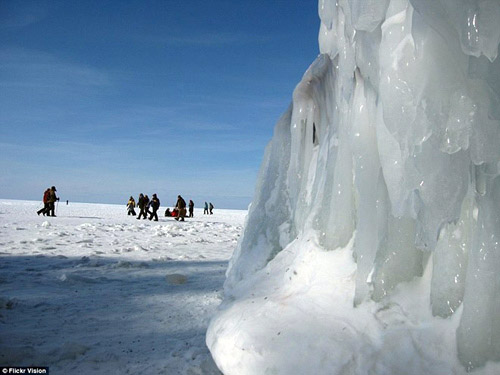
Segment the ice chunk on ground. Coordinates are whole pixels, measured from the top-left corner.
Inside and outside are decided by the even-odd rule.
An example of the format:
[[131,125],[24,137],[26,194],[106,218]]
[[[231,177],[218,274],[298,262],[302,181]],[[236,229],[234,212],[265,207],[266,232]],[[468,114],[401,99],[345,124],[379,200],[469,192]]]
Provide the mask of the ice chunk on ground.
[[184,284],[186,283],[188,279],[187,276],[180,274],[167,274],[166,277],[167,282],[174,285],[179,285]]

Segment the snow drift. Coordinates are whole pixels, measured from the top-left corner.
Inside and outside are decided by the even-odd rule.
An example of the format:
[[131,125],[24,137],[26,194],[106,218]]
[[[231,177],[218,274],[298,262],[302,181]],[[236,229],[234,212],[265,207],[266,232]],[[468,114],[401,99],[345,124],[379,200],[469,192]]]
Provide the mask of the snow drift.
[[500,271],[500,63],[497,57],[500,38],[500,1],[490,0],[319,0],[319,41],[320,53],[294,91],[293,103],[276,125],[273,139],[267,147],[255,195],[243,235],[231,261],[225,285],[225,299],[207,332],[207,343],[218,366],[226,374],[387,374],[500,373]]

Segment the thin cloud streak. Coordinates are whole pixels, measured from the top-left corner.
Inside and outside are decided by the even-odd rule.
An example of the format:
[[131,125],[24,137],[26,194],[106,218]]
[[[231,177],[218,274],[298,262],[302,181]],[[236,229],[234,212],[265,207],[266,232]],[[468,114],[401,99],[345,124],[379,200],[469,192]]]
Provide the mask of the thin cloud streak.
[[223,32],[207,32],[206,33],[179,35],[171,35],[159,37],[152,35],[148,35],[134,36],[132,39],[138,42],[145,43],[143,42],[149,43],[174,46],[179,46],[183,47],[188,46],[195,46],[212,47],[236,45],[242,45],[258,43],[267,43],[275,39],[273,37],[255,34],[247,34]]
[[110,85],[110,80],[108,74],[95,68],[79,64],[63,61],[52,55],[47,53],[37,51],[18,48],[9,48],[0,50],[0,86],[7,87],[33,88],[35,87],[48,88],[82,86],[106,86]]
[[36,23],[44,19],[49,14],[49,10],[46,2],[40,1],[35,2],[26,0],[22,1],[8,0],[2,0],[0,7],[0,29],[14,28],[18,29],[23,28]]

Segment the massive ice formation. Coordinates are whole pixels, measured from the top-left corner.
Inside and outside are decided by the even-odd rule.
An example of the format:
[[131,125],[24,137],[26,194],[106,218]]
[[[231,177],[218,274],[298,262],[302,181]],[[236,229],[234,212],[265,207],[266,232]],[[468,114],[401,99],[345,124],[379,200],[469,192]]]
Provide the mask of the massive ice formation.
[[[276,125],[274,136],[267,148],[253,203],[250,210],[244,234],[231,261],[226,284],[226,301],[209,330],[208,343],[220,368],[231,369],[224,357],[235,354],[223,351],[217,341],[236,316],[228,313],[243,296],[242,285],[257,290],[270,269],[281,269],[274,262],[281,262],[283,269],[292,265],[281,252],[301,252],[297,243],[312,242],[322,253],[349,248],[356,263],[351,299],[353,312],[365,305],[388,303],[395,288],[422,276],[429,267],[429,309],[437,319],[457,320],[456,355],[466,370],[481,368],[489,361],[500,361],[500,108],[500,62],[497,57],[500,38],[500,0],[319,0],[320,29],[319,36],[320,55],[307,71],[295,90],[292,104]],[[290,280],[281,275],[274,287],[281,288]]]

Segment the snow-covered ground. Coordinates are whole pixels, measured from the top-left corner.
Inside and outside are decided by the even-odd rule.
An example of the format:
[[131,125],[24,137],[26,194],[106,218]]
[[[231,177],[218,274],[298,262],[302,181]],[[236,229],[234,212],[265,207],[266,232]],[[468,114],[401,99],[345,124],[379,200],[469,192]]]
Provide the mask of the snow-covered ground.
[[0,365],[28,366],[49,366],[51,374],[220,374],[213,362],[205,343],[205,333],[209,321],[220,302],[227,263],[235,247],[243,225],[246,211],[216,210],[210,217],[195,209],[195,217],[183,223],[162,216],[158,223],[127,216],[125,206],[75,203],[59,203],[56,218],[37,216],[35,211],[42,206],[39,202],[0,200]]

